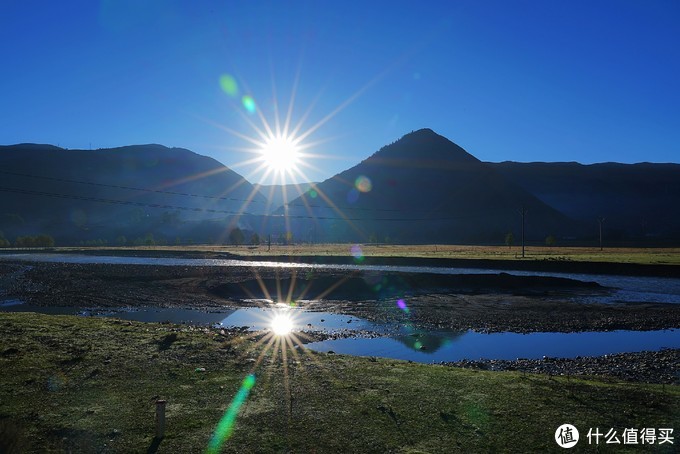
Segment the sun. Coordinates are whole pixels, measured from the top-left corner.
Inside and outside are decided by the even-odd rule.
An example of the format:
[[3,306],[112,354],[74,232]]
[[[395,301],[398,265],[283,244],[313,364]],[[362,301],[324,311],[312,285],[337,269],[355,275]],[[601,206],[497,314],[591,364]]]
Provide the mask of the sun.
[[277,135],[268,137],[261,150],[262,160],[271,170],[281,172],[288,172],[296,169],[300,158],[300,149],[296,140],[289,136],[281,135]]

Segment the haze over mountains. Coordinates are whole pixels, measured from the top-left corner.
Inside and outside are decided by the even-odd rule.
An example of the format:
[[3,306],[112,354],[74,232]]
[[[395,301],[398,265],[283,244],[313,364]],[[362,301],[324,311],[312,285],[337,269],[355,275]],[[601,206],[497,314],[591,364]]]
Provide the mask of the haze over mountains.
[[652,241],[659,239],[680,237],[680,164],[654,164],[650,163],[628,164],[607,163],[584,165],[573,162],[563,163],[525,163],[503,162],[489,165],[499,174],[530,192],[538,198],[568,216],[594,228],[598,217],[602,217],[610,240],[642,239]]
[[597,217],[606,217],[605,230],[610,239],[625,242],[651,241],[667,244],[680,241],[680,164],[600,164],[586,166],[574,163],[483,163],[454,143],[426,128],[406,135],[355,166],[319,184],[285,187],[288,204],[281,207],[284,188],[253,185],[215,160],[186,150],[155,145],[142,145],[103,150],[67,150],[49,145],[26,144],[0,147],[0,229],[10,241],[18,235],[50,234],[61,245],[98,240],[113,245],[151,236],[157,242],[230,242],[229,232],[237,226],[244,234],[241,241],[249,242],[255,232],[261,238],[272,235],[275,240],[326,242],[331,241],[421,243],[502,243],[506,234],[511,231],[518,243],[521,232],[521,208],[526,209],[526,239],[542,243],[549,234],[559,242],[593,243],[597,232]]
[[239,175],[211,158],[198,155],[188,150],[157,145],[144,145],[96,150],[68,150],[48,145],[24,144],[0,147],[0,228],[10,240],[13,236],[45,233],[54,236],[59,244],[104,238],[111,245],[121,236],[132,239],[149,234],[174,241],[177,236],[205,241],[211,236],[216,242],[218,233],[224,231],[224,221],[241,212],[261,214],[266,211],[267,202],[252,185]]

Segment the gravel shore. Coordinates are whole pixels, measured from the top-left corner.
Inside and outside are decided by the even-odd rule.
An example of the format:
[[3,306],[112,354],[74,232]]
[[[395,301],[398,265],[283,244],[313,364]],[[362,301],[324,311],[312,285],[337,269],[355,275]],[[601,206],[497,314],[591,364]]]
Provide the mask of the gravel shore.
[[680,384],[680,349],[665,349],[655,352],[646,351],[642,352],[613,354],[595,357],[555,358],[546,357],[538,360],[525,359],[509,360],[481,360],[475,361],[467,360],[442,363],[443,365],[485,370],[509,370],[543,374],[554,376],[603,376],[618,380],[649,383]]
[[[0,262],[0,299],[17,299],[32,305],[92,308],[178,307],[210,310],[268,305],[260,300],[254,301],[247,296],[261,298],[256,289],[277,284],[283,288],[284,299],[290,287],[317,291],[324,288],[330,289],[319,299],[301,299],[295,303],[303,309],[352,315],[376,322],[394,324],[408,323],[420,329],[490,332],[569,332],[625,330],[654,330],[680,328],[680,305],[659,303],[605,303],[583,302],[580,297],[609,291],[591,283],[570,280],[513,278],[508,275],[438,276],[397,273],[356,272],[325,270],[293,270],[251,267],[202,267],[8,262]],[[641,382],[678,384],[680,380],[680,349],[670,349],[657,352],[626,353],[589,358],[560,359],[556,358],[503,360],[459,361],[447,365],[493,370],[513,370],[554,375],[596,375]],[[408,311],[394,309],[397,299],[403,299]],[[310,339],[321,340],[328,335],[309,333]],[[375,290],[375,297],[370,294],[379,286],[387,291]]]
[[[178,307],[209,310],[267,305],[259,298],[286,299],[289,294],[293,296],[298,306],[306,310],[348,314],[381,323],[409,323],[423,329],[472,330],[483,332],[557,332],[680,329],[680,305],[664,303],[604,303],[584,302],[582,297],[595,296],[609,290],[587,282],[552,278],[518,277],[502,274],[452,276],[405,273],[352,272],[327,270],[291,270],[260,267],[194,267],[96,264],[28,263],[0,262],[0,298],[17,299],[32,305],[92,308]],[[395,309],[399,299],[403,299],[408,311]]]

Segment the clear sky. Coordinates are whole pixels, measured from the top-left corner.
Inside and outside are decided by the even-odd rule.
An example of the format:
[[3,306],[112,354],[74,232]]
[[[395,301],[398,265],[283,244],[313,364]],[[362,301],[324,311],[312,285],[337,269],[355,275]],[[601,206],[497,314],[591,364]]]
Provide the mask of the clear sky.
[[213,157],[257,183],[262,174],[253,172],[255,165],[242,165],[255,155],[240,150],[254,146],[240,135],[258,137],[250,122],[262,129],[260,114],[274,127],[277,109],[283,125],[294,92],[291,125],[303,123],[296,136],[316,126],[304,139],[312,168],[300,166],[307,178],[319,181],[349,167],[412,130],[430,127],[484,161],[680,162],[680,1],[672,0],[412,1],[283,1],[63,0],[3,0],[0,4],[0,144],[27,142],[50,143],[69,148],[100,148],[146,143],[182,147]]

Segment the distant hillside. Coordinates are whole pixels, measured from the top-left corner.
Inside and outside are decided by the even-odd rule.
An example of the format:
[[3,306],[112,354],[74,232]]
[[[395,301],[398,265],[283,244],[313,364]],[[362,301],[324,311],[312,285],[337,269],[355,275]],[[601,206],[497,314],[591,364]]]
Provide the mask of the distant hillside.
[[649,163],[631,164],[608,163],[588,165],[573,163],[526,163],[502,162],[488,165],[501,175],[530,192],[543,201],[571,217],[589,224],[594,233],[598,217],[606,218],[604,224],[608,238],[616,240],[624,240],[680,238],[680,164],[653,164]]
[[[55,236],[60,244],[102,239],[111,244],[121,237],[131,238],[152,234],[167,241],[186,240],[205,241],[207,237],[226,236],[227,226],[246,222],[246,217],[238,217],[237,213],[264,213],[267,201],[244,178],[211,158],[199,155],[188,150],[157,145],[140,145],[98,150],[68,150],[48,145],[23,144],[11,146],[0,146],[0,228],[10,240],[15,235],[44,233]],[[243,202],[251,197],[251,203]]]
[[45,234],[53,236],[58,245],[103,242],[111,245],[137,243],[231,242],[230,231],[237,226],[244,232],[238,242],[250,242],[256,232],[262,240],[270,235],[273,241],[427,243],[501,243],[510,231],[518,245],[521,235],[521,207],[526,209],[525,233],[529,243],[543,243],[550,234],[561,244],[571,241],[595,245],[598,217],[604,217],[605,238],[609,243],[676,244],[680,239],[680,164],[607,164],[583,165],[575,163],[483,163],[454,143],[426,128],[409,134],[380,150],[360,163],[321,183],[279,186],[254,186],[218,161],[183,149],[148,144],[100,150],[68,150],[50,145],[25,144],[0,147],[0,230],[12,243],[19,236]]
[[[519,239],[521,228],[520,208],[525,207],[528,211],[526,233],[528,238],[543,240],[548,235],[564,235],[577,233],[578,226],[568,218],[496,172],[493,167],[483,163],[454,143],[428,129],[423,129],[406,135],[396,142],[385,147],[359,164],[325,181],[288,205],[287,212],[296,235],[323,241],[349,240],[353,241],[442,242],[502,242],[506,232],[512,232]],[[281,209],[278,214],[285,214],[287,209]]]
[[298,183],[300,184],[277,185],[265,185],[255,184],[254,187],[258,189],[259,193],[269,201],[268,207],[268,212],[273,212],[280,208],[285,204],[299,197],[308,191],[315,183]]

